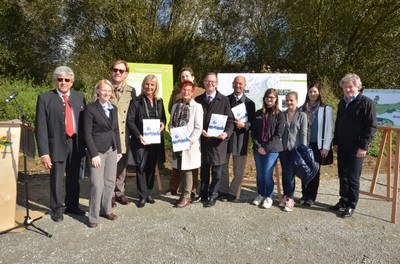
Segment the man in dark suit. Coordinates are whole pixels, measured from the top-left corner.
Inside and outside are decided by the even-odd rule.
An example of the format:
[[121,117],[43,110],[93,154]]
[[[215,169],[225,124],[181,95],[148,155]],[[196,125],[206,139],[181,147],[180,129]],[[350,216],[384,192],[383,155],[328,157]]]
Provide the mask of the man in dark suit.
[[[228,98],[217,91],[217,86],[218,82],[216,73],[208,73],[204,79],[204,85],[206,89],[205,93],[195,98],[196,101],[202,105],[204,113],[203,124],[203,130],[201,138],[202,166],[201,164],[201,181],[200,194],[198,198],[193,200],[194,203],[202,201],[205,202],[205,207],[210,207],[215,205],[218,194],[220,183],[222,170],[222,166],[226,161],[228,140],[233,130],[233,117]],[[224,115],[228,117],[226,123],[224,130],[218,137],[211,137],[208,133],[209,126],[212,114]],[[210,168],[212,180],[210,185]]]
[[[246,79],[242,76],[236,76],[232,84],[234,92],[228,96],[231,108],[244,104],[245,106],[247,117],[247,121],[245,118],[239,119],[235,118],[234,125],[234,129],[232,135],[229,140],[228,147],[227,162],[223,165],[220,191],[220,196],[223,201],[234,201],[240,194],[241,183],[243,179],[247,156],[249,139],[250,123],[254,116],[255,110],[255,103],[245,96],[244,92],[246,85]],[[231,154],[233,158],[233,179],[230,185],[229,183],[229,162]]]
[[36,138],[38,146],[38,150],[42,165],[50,170],[50,208],[53,213],[51,217],[55,222],[63,221],[63,182],[64,172],[66,177],[65,184],[66,193],[65,196],[65,214],[85,215],[85,212],[79,208],[79,194],[80,190],[79,179],[80,162],[84,152],[83,136],[80,135],[81,131],[85,101],[83,94],[77,91],[71,90],[74,80],[74,73],[69,67],[61,66],[56,68],[53,74],[53,79],[57,88],[53,90],[39,95],[37,101],[35,127]]

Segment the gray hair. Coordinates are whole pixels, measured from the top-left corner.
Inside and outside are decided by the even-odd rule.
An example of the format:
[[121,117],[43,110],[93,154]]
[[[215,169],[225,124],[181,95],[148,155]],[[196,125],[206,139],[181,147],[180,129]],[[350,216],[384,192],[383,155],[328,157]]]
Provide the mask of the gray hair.
[[74,74],[71,68],[70,68],[66,66],[60,66],[56,68],[53,73],[53,80],[56,80],[59,74],[60,75],[67,75],[71,76],[72,82],[74,81]]
[[351,82],[355,86],[360,90],[362,88],[362,84],[361,80],[359,76],[353,73],[349,73],[344,76],[339,83],[340,87],[344,88],[343,87],[344,85]]

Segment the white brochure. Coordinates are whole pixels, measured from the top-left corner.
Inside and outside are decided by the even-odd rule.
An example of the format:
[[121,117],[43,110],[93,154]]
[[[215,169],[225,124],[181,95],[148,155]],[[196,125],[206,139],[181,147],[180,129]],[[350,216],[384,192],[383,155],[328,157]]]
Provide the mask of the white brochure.
[[245,105],[245,103],[242,103],[232,108],[231,109],[234,116],[235,120],[239,120],[243,122],[248,122],[248,116],[247,111]]
[[143,133],[144,139],[147,143],[152,144],[157,144],[161,143],[160,128],[160,119],[143,119]]
[[170,128],[171,137],[173,152],[176,152],[190,149],[190,142],[187,127],[186,126],[182,127]]
[[208,128],[207,134],[210,136],[214,137],[218,137],[219,135],[223,133],[225,128],[228,116],[226,115],[214,114],[214,112],[211,116],[210,122]]

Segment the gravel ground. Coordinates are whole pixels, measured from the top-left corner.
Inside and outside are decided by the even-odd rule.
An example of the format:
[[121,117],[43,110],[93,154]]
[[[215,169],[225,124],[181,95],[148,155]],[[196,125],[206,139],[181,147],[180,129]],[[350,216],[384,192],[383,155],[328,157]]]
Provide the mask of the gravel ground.
[[[65,216],[65,221],[54,223],[48,214],[33,223],[54,236],[49,239],[32,228],[21,233],[7,233],[0,236],[0,263],[270,263],[295,261],[301,263],[400,263],[400,230],[398,224],[390,223],[391,203],[362,195],[356,212],[351,219],[342,219],[325,208],[338,202],[338,179],[331,177],[322,177],[320,191],[317,204],[310,208],[298,206],[291,213],[283,212],[276,201],[271,209],[263,209],[250,204],[256,195],[254,186],[245,186],[239,203],[218,202],[213,208],[204,208],[200,203],[181,209],[173,208],[171,203],[175,198],[156,193],[155,197],[157,201],[154,205],[147,204],[141,210],[132,203],[126,206],[118,205],[115,212],[119,217],[115,222],[102,218],[98,228],[90,229],[85,226],[86,217]],[[33,190],[42,189],[31,193],[32,209],[47,208],[48,200],[48,177],[41,176],[30,179]],[[82,184],[82,208],[88,211],[88,188],[89,182],[86,178]],[[129,177],[127,189],[133,191],[126,193],[136,202],[135,180]],[[362,179],[362,190],[369,190],[370,181],[368,177]],[[375,192],[385,194],[385,184],[379,182]],[[166,186],[166,176],[162,184]],[[384,176],[379,177],[384,180]]]

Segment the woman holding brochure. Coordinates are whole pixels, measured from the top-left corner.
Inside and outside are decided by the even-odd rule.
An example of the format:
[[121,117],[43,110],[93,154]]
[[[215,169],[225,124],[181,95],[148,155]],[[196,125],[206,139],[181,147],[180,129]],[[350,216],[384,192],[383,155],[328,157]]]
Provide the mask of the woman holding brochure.
[[[182,98],[172,106],[171,117],[169,127],[171,134],[173,147],[172,162],[173,168],[178,170],[181,178],[180,189],[181,196],[175,203],[176,208],[182,208],[188,206],[191,201],[191,194],[193,182],[192,170],[201,167],[201,162],[200,139],[203,127],[203,110],[201,105],[194,101],[192,97],[196,86],[191,81],[184,81],[180,86]],[[184,128],[183,137],[179,137],[181,127]]]
[[158,95],[159,89],[158,81],[155,75],[149,74],[143,79],[141,93],[136,99],[131,100],[127,117],[127,123],[131,136],[131,147],[134,160],[136,165],[137,183],[139,198],[137,205],[140,208],[144,207],[146,202],[153,204],[155,201],[151,195],[154,183],[155,171],[156,164],[163,164],[165,161],[164,139],[162,133],[165,127],[166,119],[164,108],[163,101]]

